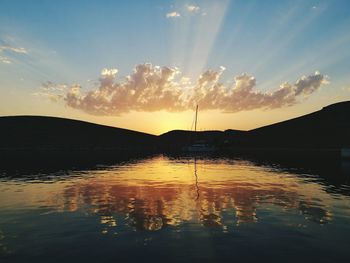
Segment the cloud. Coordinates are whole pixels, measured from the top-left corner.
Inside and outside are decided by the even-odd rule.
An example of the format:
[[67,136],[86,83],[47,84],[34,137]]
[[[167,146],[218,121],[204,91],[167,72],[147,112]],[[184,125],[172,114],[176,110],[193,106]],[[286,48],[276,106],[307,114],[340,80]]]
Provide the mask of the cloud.
[[118,72],[118,70],[116,69],[109,69],[105,68],[101,71],[101,75],[104,76],[115,76]]
[[176,18],[181,16],[180,13],[176,12],[176,11],[168,13],[166,15],[167,18]]
[[20,48],[11,46],[9,45],[0,45],[0,52],[6,51],[10,51],[16,53],[18,53],[27,54],[28,52],[25,48],[21,47]]
[[149,112],[165,110],[170,112],[183,111],[193,109],[197,103],[202,110],[220,110],[224,112],[236,112],[257,109],[272,109],[294,105],[318,90],[322,85],[328,83],[327,77],[317,71],[313,74],[299,78],[294,84],[284,83],[273,91],[263,92],[256,89],[256,79],[251,75],[244,73],[234,77],[232,82],[224,85],[220,80],[225,68],[221,67],[217,70],[208,70],[204,72],[194,81],[182,75],[177,68],[154,66],[148,63],[137,65],[131,74],[121,81],[116,81],[117,69],[103,69],[98,84],[94,89],[86,91],[78,84],[68,85],[57,85],[50,82],[44,83],[38,95],[44,95],[55,101],[63,101],[68,106],[95,115],[118,115],[132,111],[144,111]]
[[200,11],[200,7],[195,5],[187,5],[186,7],[187,11],[192,13],[196,13]]
[[[56,102],[63,100],[64,100],[66,92],[67,92],[68,88],[68,86],[64,84],[56,84],[50,81],[47,81],[41,85],[40,91],[33,93],[33,95],[38,96],[43,96],[49,98],[51,101]],[[71,89],[73,88],[73,84],[70,88]]]
[[324,77],[325,76],[321,75],[317,70],[314,75],[307,76],[303,76],[295,83],[296,91],[295,90],[296,95],[302,94],[307,95],[312,93],[318,89],[320,85],[324,83],[328,83],[328,81],[324,79]]
[[[0,45],[0,53],[3,53],[5,51],[9,51],[15,53],[27,54],[27,50],[26,49],[21,47],[22,48],[15,47],[8,45]],[[0,62],[3,63],[7,64],[11,64],[12,62],[8,57],[0,56]]]
[[[201,9],[199,6],[191,4],[187,5],[185,5],[183,10],[185,17],[186,15],[186,13],[193,14],[198,14],[207,15],[207,13],[205,12],[200,13]],[[181,17],[181,14],[179,13],[180,12],[174,11],[166,14],[166,17],[169,18],[177,18]]]
[[12,62],[9,58],[1,56],[0,57],[0,62],[7,64],[11,64]]

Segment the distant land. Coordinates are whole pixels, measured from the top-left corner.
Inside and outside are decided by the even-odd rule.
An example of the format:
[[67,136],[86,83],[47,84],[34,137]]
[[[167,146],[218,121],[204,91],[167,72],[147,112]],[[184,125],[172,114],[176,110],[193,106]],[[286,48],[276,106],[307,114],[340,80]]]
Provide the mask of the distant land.
[[[264,149],[285,150],[338,150],[344,147],[350,147],[350,101],[346,101],[333,104],[325,107],[318,111],[292,119],[265,126],[247,131],[235,130],[230,129],[223,131],[207,131],[199,132],[194,136],[194,132],[177,130],[168,132],[159,136],[163,146],[174,147],[178,146],[170,143],[175,141],[179,144],[184,144],[188,143],[188,138],[194,138],[205,140],[211,143],[233,151],[239,150],[240,151]],[[193,143],[193,139],[189,142]]]
[[350,100],[330,105],[316,112],[282,122],[247,131],[234,130],[230,129],[223,131],[202,131],[198,132],[181,130],[173,130],[158,136],[130,130],[106,126],[75,120],[54,117],[32,116],[12,116],[0,117],[0,152],[2,157],[21,158],[34,155],[47,156],[54,154],[59,158],[63,155],[76,156],[84,158],[80,156],[98,156],[102,158],[115,155],[124,156],[131,154],[143,154],[180,151],[181,147],[192,144],[198,140],[204,140],[208,143],[217,146],[222,152],[240,152],[268,150],[328,151],[338,151],[343,147],[350,147]]

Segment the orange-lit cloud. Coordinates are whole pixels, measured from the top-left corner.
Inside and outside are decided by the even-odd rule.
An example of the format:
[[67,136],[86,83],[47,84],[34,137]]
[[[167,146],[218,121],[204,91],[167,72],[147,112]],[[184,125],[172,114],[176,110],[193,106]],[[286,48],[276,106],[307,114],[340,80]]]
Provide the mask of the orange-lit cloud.
[[150,64],[141,64],[136,66],[133,72],[122,81],[116,81],[117,69],[103,69],[100,76],[98,85],[95,89],[84,92],[81,86],[76,84],[68,86],[64,85],[56,85],[50,82],[44,84],[41,92],[36,94],[47,95],[54,100],[63,100],[67,106],[95,115],[117,115],[133,111],[144,111],[148,112],[164,110],[169,111],[184,111],[193,108],[196,104],[200,105],[201,110],[220,110],[224,112],[234,112],[257,109],[271,109],[293,105],[303,98],[309,96],[320,88],[324,84],[328,83],[327,77],[317,71],[313,74],[299,78],[294,84],[284,83],[276,90],[265,92],[256,90],[256,79],[251,75],[244,73],[235,77],[233,82],[225,85],[219,80],[225,68],[221,66],[219,70],[208,70],[201,74],[197,80],[192,81],[181,74],[177,68],[154,66]]
[[182,16],[180,14],[180,13],[174,11],[174,12],[167,13],[166,16],[168,18],[174,18]]

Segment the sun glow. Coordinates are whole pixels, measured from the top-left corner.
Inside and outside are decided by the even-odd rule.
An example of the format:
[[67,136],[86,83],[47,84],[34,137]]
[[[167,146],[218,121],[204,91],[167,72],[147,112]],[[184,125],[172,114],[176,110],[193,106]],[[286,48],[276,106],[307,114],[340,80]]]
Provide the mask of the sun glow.
[[[23,16],[14,1],[7,3],[12,12],[0,11],[3,18],[0,29],[0,115],[40,115],[65,117],[158,134],[173,129],[190,129],[193,117],[192,110],[195,99],[182,100],[181,89],[194,94],[200,79],[209,72],[220,76],[220,81],[201,88],[206,104],[200,103],[200,129],[249,129],[294,117],[318,110],[328,104],[349,99],[347,72],[350,54],[348,48],[350,40],[348,33],[349,24],[344,15],[334,15],[347,9],[339,5],[323,2],[316,5],[305,3],[297,5],[293,2],[268,3],[253,1],[212,1],[206,0],[198,2],[176,1],[165,1],[156,6],[142,2],[131,4],[113,3],[111,9],[95,3],[82,7],[76,4],[70,9],[58,10],[54,21],[41,16],[49,11],[43,6],[37,8],[35,4],[29,7],[33,15],[47,22],[37,25],[30,16]],[[293,88],[285,84],[293,85],[304,76],[315,78],[315,71],[320,71],[323,78],[319,83],[331,82],[326,88],[317,90],[307,104],[303,93],[295,105],[292,99]],[[235,82],[243,79],[256,81],[256,85],[245,85],[254,89],[247,93],[245,89],[237,93]],[[70,96],[49,94],[48,89],[66,87]],[[151,72],[150,78],[144,78],[143,71],[135,72],[137,67]],[[107,15],[102,17],[85,15],[96,10]],[[116,75],[115,85],[98,85],[103,77],[104,84],[108,83]],[[283,108],[273,108],[281,104],[276,95],[280,95],[285,99]],[[254,105],[265,105],[259,96],[264,96],[264,102],[269,101],[268,106],[257,109]],[[65,39],[77,39],[78,49]],[[141,91],[133,100],[129,100],[139,87]],[[36,95],[47,94],[47,101]],[[135,78],[128,82],[127,78],[134,74]],[[319,86],[311,85],[314,92]],[[219,66],[228,68],[223,72]],[[247,100],[257,103],[252,106]],[[154,65],[148,69],[145,64]],[[62,27],[67,23],[72,27]],[[265,96],[276,92],[275,96]],[[310,94],[308,88],[304,94]]]
[[[135,226],[145,230],[154,231],[159,230],[166,225],[178,225],[188,222],[202,222],[202,227],[220,227],[225,231],[225,226],[234,219],[237,226],[248,222],[253,223],[259,221],[259,211],[267,202],[271,204],[273,209],[296,210],[305,215],[305,220],[311,220],[323,224],[332,220],[331,201],[320,185],[316,184],[303,184],[301,180],[290,174],[275,172],[263,167],[253,166],[250,162],[233,160],[226,161],[183,159],[179,160],[162,157],[156,157],[147,160],[131,162],[112,169],[91,171],[80,176],[70,178],[65,181],[51,182],[42,187],[42,183],[32,183],[22,186],[22,191],[9,195],[18,189],[18,185],[9,183],[0,185],[0,198],[0,207],[6,207],[11,206],[19,208],[40,206],[50,207],[56,212],[75,212],[79,210],[86,210],[86,214],[99,215],[101,224],[106,226],[105,232],[119,225],[116,214],[120,214],[134,222],[140,222]],[[314,210],[314,197],[321,201]],[[224,219],[228,214],[231,220]]]

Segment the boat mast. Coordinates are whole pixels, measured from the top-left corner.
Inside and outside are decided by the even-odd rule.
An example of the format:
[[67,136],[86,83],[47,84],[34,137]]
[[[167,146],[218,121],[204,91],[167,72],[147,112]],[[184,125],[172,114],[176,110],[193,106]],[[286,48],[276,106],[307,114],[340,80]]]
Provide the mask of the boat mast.
[[195,133],[197,128],[197,123],[198,109],[198,103],[196,106],[195,122]]

